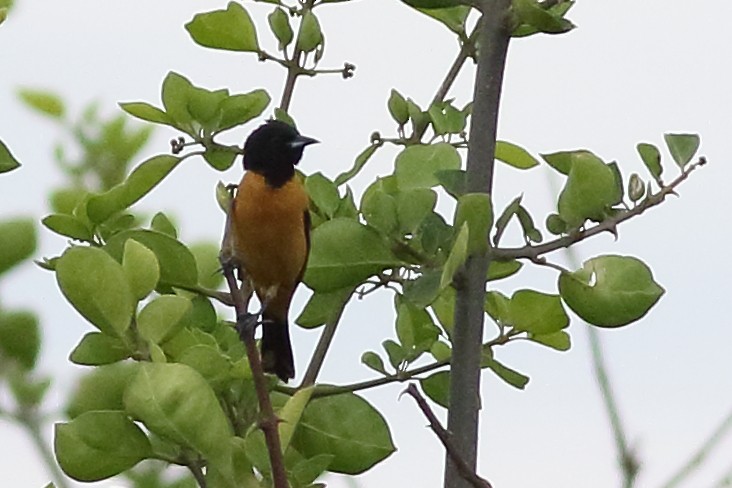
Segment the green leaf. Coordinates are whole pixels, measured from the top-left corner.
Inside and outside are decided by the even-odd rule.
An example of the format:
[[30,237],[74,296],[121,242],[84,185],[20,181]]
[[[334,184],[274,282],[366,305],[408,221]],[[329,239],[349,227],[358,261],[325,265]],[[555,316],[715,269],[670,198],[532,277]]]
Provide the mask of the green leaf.
[[102,249],[87,247],[72,247],[61,256],[56,264],[57,280],[63,294],[78,312],[101,331],[112,336],[122,336],[129,326],[136,301],[133,297],[123,267]]
[[403,297],[418,308],[423,308],[431,304],[437,297],[441,291],[440,287],[442,271],[438,269],[434,270],[425,270],[419,277],[413,280],[405,281],[403,289]]
[[395,197],[396,203],[396,213],[398,218],[400,230],[403,234],[415,234],[427,216],[432,214],[437,201],[437,195],[433,190],[425,188],[419,188],[411,190],[398,192]]
[[443,342],[437,342],[434,343],[430,349],[430,353],[436,361],[445,361],[449,360],[452,354],[452,351],[449,345]]
[[129,207],[139,200],[148,193],[156,186],[174,169],[181,160],[181,158],[169,155],[158,155],[147,160],[139,165],[128,177],[125,181],[102,194],[93,196],[89,200],[87,206],[87,213],[92,222],[98,223],[103,222],[116,213]]
[[559,197],[558,206],[558,212],[560,216],[571,228],[575,228],[583,224],[586,219],[597,221],[603,220],[609,207],[617,201],[620,190],[618,186],[612,169],[593,154],[585,151],[574,153],[568,179]]
[[114,363],[130,357],[130,349],[118,338],[114,337],[98,332],[91,332],[86,334],[72,352],[69,359],[75,364],[93,366],[108,364]]
[[400,191],[418,188],[432,188],[440,183],[436,175],[436,171],[447,170],[455,170],[460,169],[461,162],[460,155],[454,147],[446,143],[440,143],[432,145],[416,145],[405,148],[397,157],[395,163],[395,174]]
[[321,454],[310,458],[306,459],[297,463],[290,471],[290,477],[298,483],[298,486],[310,486],[310,488],[317,488],[317,485],[313,485],[314,481],[322,474],[323,474],[331,463],[334,457],[333,455],[325,454]]
[[464,4],[450,7],[433,9],[429,8],[417,8],[417,10],[437,20],[442,23],[453,32],[460,34],[465,33],[465,25],[467,18],[472,8]]
[[392,340],[386,340],[382,342],[382,345],[387,354],[390,363],[395,370],[399,370],[403,364],[407,356],[407,352],[398,344]]
[[38,379],[31,375],[26,374],[18,370],[11,370],[7,376],[10,392],[18,408],[27,411],[31,409],[38,409],[50,387],[52,379],[45,377]]
[[233,164],[238,154],[235,151],[228,148],[217,146],[207,147],[203,155],[206,162],[213,168],[219,171],[224,171],[230,168]]
[[318,20],[311,10],[307,10],[302,18],[297,41],[297,48],[303,52],[308,53],[316,49],[319,45],[323,43],[323,34]]
[[511,309],[511,300],[499,291],[491,290],[486,293],[484,304],[484,308],[487,314],[498,324],[504,326],[512,326]]
[[512,217],[518,214],[523,196],[523,194],[517,197],[508,204],[496,221],[496,231],[493,238],[494,245],[498,245]]
[[695,134],[664,134],[664,139],[673,158],[679,167],[683,169],[691,160],[698,150],[700,143],[700,137]]
[[362,151],[356,158],[354,162],[354,166],[349,170],[337,176],[334,181],[337,186],[340,186],[346,183],[355,177],[361,170],[376,151],[381,146],[377,144],[372,144]]
[[170,118],[174,126],[187,133],[196,133],[191,123],[193,118],[188,108],[188,104],[190,95],[194,88],[190,81],[186,77],[174,72],[169,72],[163,81],[161,93],[161,98],[168,117]]
[[548,231],[552,234],[557,235],[561,235],[567,233],[569,230],[567,223],[557,214],[552,213],[547,216],[546,220],[545,225]]
[[450,285],[454,277],[464,264],[468,257],[468,248],[469,234],[468,223],[463,223],[453,245],[449,255],[444,265],[439,287],[443,289]]
[[0,174],[11,171],[21,166],[17,160],[11,153],[8,147],[0,139]]
[[364,194],[361,205],[361,211],[366,222],[372,227],[386,235],[390,235],[396,231],[398,226],[397,202],[395,197],[372,185]]
[[206,47],[235,51],[249,51],[254,52],[259,51],[259,47],[254,23],[245,8],[238,3],[231,1],[227,6],[227,10],[220,10],[197,14],[185,27],[195,42]]
[[575,151],[564,151],[548,154],[541,154],[541,157],[553,168],[557,171],[565,175],[569,175],[574,160],[579,154],[586,153],[591,154],[589,151],[581,150]]
[[174,125],[173,122],[165,112],[156,107],[144,102],[127,102],[125,103],[119,103],[120,108],[132,116],[142,120],[158,124],[170,125],[170,126]]
[[365,365],[371,369],[385,375],[387,374],[384,363],[381,357],[376,353],[372,351],[367,351],[362,354],[361,359],[361,363]]
[[269,94],[264,89],[258,89],[247,93],[229,96],[220,103],[221,118],[218,124],[217,132],[221,132],[237,126],[240,126],[262,114],[271,101]]
[[198,344],[184,350],[176,359],[177,362],[188,366],[198,372],[217,393],[223,392],[226,387],[231,387],[228,382],[231,368],[231,361],[223,354],[219,348],[209,345]]
[[467,247],[468,255],[477,255],[487,252],[488,246],[489,232],[493,224],[493,212],[491,198],[487,193],[468,193],[459,198],[454,218],[456,228],[462,228],[463,224],[467,224],[469,231],[468,243]]
[[487,276],[487,281],[496,281],[513,275],[521,269],[523,265],[521,262],[514,260],[510,261],[491,261],[489,265]]
[[129,384],[124,396],[125,409],[135,418],[143,422],[150,431],[200,453],[210,461],[227,458],[230,453],[230,440],[233,435],[231,428],[219,402],[213,391],[204,378],[192,368],[181,364],[158,364],[148,363],[140,366],[139,371]]
[[659,149],[654,145],[647,143],[639,143],[637,146],[637,150],[643,162],[653,177],[659,182],[663,169],[661,163],[661,157]]
[[201,242],[190,245],[190,252],[195,256],[198,277],[200,285],[207,288],[215,289],[221,285],[223,281],[223,275],[221,272],[221,265],[219,259],[220,247],[212,242]]
[[160,267],[154,253],[142,244],[132,239],[128,239],[124,245],[124,250],[122,266],[128,280],[132,294],[135,299],[140,300],[147,296],[154,290],[158,283],[160,276]]
[[518,17],[520,22],[534,27],[541,32],[552,34],[557,34],[567,32],[575,27],[569,20],[565,19],[560,15],[545,9],[535,0],[513,0],[513,11]]
[[529,334],[528,338],[533,341],[548,347],[561,351],[565,351],[569,350],[571,346],[571,342],[569,334],[565,331],[559,331],[554,333],[537,335]]
[[332,472],[347,474],[360,474],[383,460],[395,451],[387,424],[379,412],[362,398],[352,393],[347,393],[311,400],[305,410],[292,440],[292,446],[305,457],[309,458],[323,454],[330,454],[334,457],[328,469]]
[[526,385],[529,381],[529,377],[517,371],[507,367],[501,363],[492,358],[484,358],[483,366],[489,368],[500,378],[508,384],[519,389],[524,389]]
[[35,226],[32,219],[20,218],[0,222],[0,275],[17,265],[29,257],[35,252],[37,239]]
[[449,396],[450,374],[448,371],[440,371],[420,380],[420,385],[425,394],[433,401],[444,408],[448,408],[449,402]]
[[528,211],[520,204],[516,213],[523,231],[525,240],[527,243],[534,242],[542,242],[542,237],[541,233],[534,225],[533,219]]
[[510,322],[516,330],[526,331],[532,334],[540,335],[558,332],[569,325],[569,319],[562,306],[560,297],[531,290],[519,290],[512,295],[510,302]]
[[467,191],[467,171],[460,169],[456,170],[442,170],[435,173],[439,183],[445,190],[450,195],[454,198],[457,199]]
[[304,309],[295,321],[300,326],[307,329],[318,327],[324,324],[332,322],[336,320],[345,304],[351,296],[353,292],[352,288],[348,287],[325,293],[316,291],[310,298]]
[[653,280],[651,271],[646,264],[634,257],[610,255],[590,259],[584,263],[583,268],[573,273],[562,273],[559,278],[559,290],[563,300],[575,313],[590,324],[602,327],[621,327],[642,318],[666,291]]
[[161,344],[175,335],[184,325],[183,318],[191,311],[192,305],[190,300],[181,296],[171,295],[163,295],[148,303],[140,312],[137,319],[137,326],[141,337],[156,344]]
[[495,158],[517,169],[529,169],[540,164],[534,157],[521,147],[506,141],[496,141]]
[[128,383],[136,373],[140,363],[120,362],[96,367],[89,373],[81,377],[76,386],[67,408],[67,413],[70,418],[74,418],[85,412],[103,410],[124,410],[123,395]]
[[424,309],[418,308],[405,300],[398,301],[396,327],[396,331],[403,350],[407,353],[407,361],[412,362],[425,352],[429,351],[433,343],[437,341],[441,330],[435,325],[430,316]]
[[329,219],[333,217],[340,205],[340,197],[336,185],[322,174],[319,172],[308,176],[305,181],[305,186],[312,202]]
[[25,104],[39,112],[50,117],[59,119],[63,118],[65,111],[65,107],[61,98],[57,95],[51,92],[31,89],[20,89],[19,94],[20,98]]
[[40,351],[41,335],[37,317],[33,313],[25,311],[9,311],[0,313],[0,359],[8,359],[16,361],[23,369],[30,370],[34,368]]
[[174,223],[166,214],[162,212],[158,212],[152,217],[150,225],[150,229],[169,236],[177,240],[178,235],[178,231]]
[[268,17],[269,25],[273,33],[279,42],[278,49],[282,51],[293,41],[294,34],[289,22],[289,17],[282,8],[276,7]]
[[98,411],[85,413],[68,423],[57,423],[55,429],[54,450],[60,466],[67,475],[76,480],[86,482],[101,480],[111,477],[133,467],[140,461],[152,455],[152,446],[143,431],[126,416],[124,412],[116,411]]
[[129,239],[133,239],[154,252],[160,267],[160,282],[174,286],[194,286],[198,284],[197,264],[195,258],[189,249],[180,242],[167,235],[148,230],[130,230],[118,233],[109,239],[104,248],[107,252],[117,260],[122,261],[125,243]]
[[52,214],[42,219],[41,223],[50,230],[60,235],[81,241],[90,242],[93,238],[92,230],[80,219],[72,215],[62,214]]
[[279,432],[282,450],[286,452],[292,439],[293,435],[297,428],[304,412],[311,398],[315,387],[311,386],[298,390],[295,394],[289,398],[285,404],[277,413],[277,415],[280,421],[279,426]]
[[309,287],[317,291],[326,292],[357,285],[367,278],[387,268],[403,264],[390,251],[376,232],[354,220],[342,218],[336,218],[320,225],[313,232],[311,238],[312,247],[304,280]]
[[393,119],[401,126],[407,123],[409,119],[409,113],[406,100],[404,98],[396,89],[392,89],[387,103],[388,109]]

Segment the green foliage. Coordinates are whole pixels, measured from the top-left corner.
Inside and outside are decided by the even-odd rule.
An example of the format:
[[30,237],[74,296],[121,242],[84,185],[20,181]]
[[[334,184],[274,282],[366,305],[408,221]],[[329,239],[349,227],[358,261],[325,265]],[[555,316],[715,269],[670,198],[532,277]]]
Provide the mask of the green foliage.
[[303,413],[299,426],[292,440],[292,447],[307,458],[325,454],[334,455],[327,470],[337,473],[352,474],[362,473],[394,452],[395,448],[385,421],[379,412],[364,399],[352,393],[348,393],[312,400]]
[[37,239],[35,226],[32,220],[24,218],[19,218],[0,222],[0,275],[1,275],[19,264],[35,252]]
[[7,146],[0,139],[0,174],[8,172],[19,167],[20,163],[15,158],[12,154]]
[[[228,301],[231,297],[220,291],[219,246],[206,242],[189,245],[181,241],[175,221],[160,211],[151,218],[134,213],[134,204],[151,193],[183,160],[198,155],[217,172],[228,169],[243,149],[216,143],[216,135],[259,118],[272,101],[263,88],[240,94],[197,87],[182,75],[171,71],[161,84],[162,109],[141,101],[119,104],[124,111],[136,118],[173,128],[182,134],[171,142],[173,155],[150,156],[128,174],[133,157],[147,140],[151,129],[128,129],[122,116],[101,121],[92,106],[79,122],[71,122],[63,100],[49,92],[23,90],[23,101],[65,128],[79,145],[81,160],[69,165],[61,148],[56,158],[65,165],[70,184],[54,191],[51,201],[53,213],[42,220],[51,231],[80,242],[41,265],[54,271],[64,297],[96,329],[84,335],[70,356],[73,363],[92,367],[74,393],[67,410],[72,420],[56,426],[56,457],[66,473],[78,480],[99,480],[127,471],[142,460],[155,458],[204,467],[209,487],[265,486],[272,476],[250,369],[240,337],[230,323],[219,319],[212,300]],[[350,299],[379,289],[395,295],[395,338],[382,341],[383,352],[364,351],[360,361],[385,382],[416,378],[415,363],[432,373],[418,378],[423,392],[435,403],[448,408],[456,301],[472,256],[490,257],[486,282],[514,276],[528,260],[544,264],[541,222],[558,238],[544,246],[574,239],[596,222],[614,229],[614,217],[662,199],[635,173],[628,180],[628,204],[618,164],[608,164],[587,150],[542,154],[543,160],[567,178],[553,214],[538,220],[518,195],[494,218],[493,198],[486,193],[469,193],[462,155],[473,106],[438,97],[424,109],[407,95],[391,90],[385,105],[396,125],[396,137],[373,133],[370,144],[356,156],[352,167],[331,180],[320,172],[305,176],[303,181],[310,198],[311,250],[303,282],[314,291],[296,321],[301,327],[334,329]],[[525,388],[530,378],[495,359],[494,350],[521,338],[562,352],[571,348],[565,305],[593,326],[616,327],[641,319],[663,294],[647,266],[633,257],[605,256],[588,260],[579,272],[559,272],[558,294],[518,288],[510,297],[492,289],[485,294],[484,311],[496,322],[495,335],[482,345],[482,365],[514,388]],[[296,389],[278,387],[274,378],[269,382],[290,485],[311,488],[325,471],[357,475],[387,458],[395,449],[387,423],[374,407],[344,386],[317,385]],[[310,3],[291,8],[273,0],[262,0],[275,6],[266,17],[282,59],[261,50],[253,20],[241,4],[195,15],[185,28],[197,44],[221,50],[258,53],[260,60],[277,62],[298,76],[334,71],[313,69],[321,59],[326,37]],[[33,315],[2,310],[0,314],[0,353],[28,371],[34,367],[41,341]],[[550,7],[534,0],[514,0],[511,15],[513,37],[570,31],[574,26],[565,16],[574,1],[553,2]],[[406,4],[441,23],[458,38],[466,58],[480,48],[465,27],[473,8],[457,0],[405,0]],[[25,259],[35,250],[34,230],[25,220],[0,224],[0,274]],[[368,186],[358,202],[347,183],[358,176],[385,143],[400,147],[392,168]],[[676,164],[685,172],[699,145],[698,135],[666,134],[665,141]],[[527,149],[506,141],[497,141],[495,159],[518,169],[531,169],[540,163]],[[49,382],[17,375],[12,392],[28,404],[38,404]],[[640,143],[637,150],[654,179],[662,187],[660,153],[655,146]],[[523,248],[501,248],[501,239],[512,231],[520,232]],[[221,182],[216,190],[217,202],[226,213],[232,194]],[[10,170],[18,164],[0,144],[0,171]],[[284,98],[274,117],[295,125]]]
[[219,10],[195,15],[193,19],[185,27],[195,42],[203,46],[218,49],[237,51],[258,51],[259,47],[254,23],[245,8],[237,2],[229,2],[225,10]]
[[63,118],[66,112],[65,106],[61,98],[57,95],[53,93],[45,91],[30,89],[20,89],[19,94],[22,101],[35,110],[44,115],[54,118]]
[[558,284],[562,298],[575,313],[590,324],[602,327],[621,327],[642,318],[660,298],[665,290],[653,280],[651,270],[642,261],[632,257],[608,255],[587,260],[581,269],[573,273],[561,273]]
[[152,454],[152,447],[144,432],[121,411],[91,411],[80,415],[70,422],[55,424],[54,447],[59,464],[65,473],[73,479],[86,482],[106,479],[132,467]]

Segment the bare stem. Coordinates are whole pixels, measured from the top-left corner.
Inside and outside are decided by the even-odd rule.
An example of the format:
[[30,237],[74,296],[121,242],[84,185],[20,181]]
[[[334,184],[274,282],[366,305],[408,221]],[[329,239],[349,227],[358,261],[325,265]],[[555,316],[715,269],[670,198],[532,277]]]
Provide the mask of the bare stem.
[[[260,409],[261,417],[259,425],[264,434],[270,460],[273,480],[275,488],[288,488],[288,484],[278,430],[278,419],[275,414],[271,403],[259,352],[257,348],[254,333],[254,327],[244,327],[243,338],[249,363],[251,370]],[[223,270],[233,301],[238,320],[247,315],[247,305],[243,298],[234,274],[234,269],[230,263],[222,262]]]
[[662,485],[663,488],[672,488],[676,487],[698,468],[701,464],[724,437],[732,426],[732,411],[730,411],[723,420],[712,432],[709,436],[689,459],[667,482]]
[[617,225],[639,215],[647,210],[664,202],[667,196],[675,193],[675,189],[688,178],[693,171],[707,162],[702,156],[698,161],[688,166],[676,179],[656,193],[643,200],[639,205],[629,210],[623,211],[588,229],[573,233],[541,245],[533,246],[529,245],[518,248],[495,248],[491,250],[491,256],[498,260],[507,260],[521,258],[533,260],[542,255],[561,249],[566,248],[575,243],[604,232],[616,233]]
[[462,477],[474,488],[492,488],[492,485],[486,480],[478,475],[462,458],[458,450],[454,444],[451,435],[441,424],[425,400],[420,394],[414,384],[409,384],[406,390],[403,392],[413,397],[422,412],[429,422],[430,427],[440,440],[449,456],[457,467]]
[[[302,73],[301,70],[300,61],[302,54],[302,50],[298,47],[298,43],[302,30],[302,25],[301,25],[295,42],[295,46],[291,60],[291,64],[287,65],[287,75],[279,107],[279,108],[288,113],[297,79]],[[315,0],[305,0],[302,4],[302,15],[311,10],[312,10]]]

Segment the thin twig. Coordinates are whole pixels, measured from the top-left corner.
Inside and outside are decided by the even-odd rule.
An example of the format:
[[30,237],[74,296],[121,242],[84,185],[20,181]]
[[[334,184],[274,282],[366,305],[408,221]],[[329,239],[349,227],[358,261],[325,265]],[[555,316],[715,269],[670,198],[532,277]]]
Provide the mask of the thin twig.
[[[279,107],[279,108],[288,113],[297,78],[302,74],[300,65],[299,65],[302,52],[298,46],[298,42],[302,31],[302,22],[301,24],[295,42],[295,46],[291,60],[292,64],[287,67],[287,75]],[[304,16],[308,11],[312,10],[315,0],[306,0],[302,5],[302,15]]]
[[299,389],[305,388],[315,384],[316,380],[324,362],[327,351],[328,351],[345,308],[352,294],[349,294],[348,298],[345,299],[339,310],[332,320],[326,323],[318,343],[314,352]]
[[449,456],[457,467],[461,476],[475,488],[492,488],[492,485],[486,480],[478,475],[462,458],[453,442],[451,435],[441,424],[425,400],[413,384],[409,384],[406,390],[403,392],[413,397],[422,412],[429,422],[430,427],[440,440]]
[[619,410],[608,374],[601,343],[599,333],[595,328],[590,326],[588,332],[590,342],[592,359],[595,375],[610,422],[615,442],[621,470],[623,474],[623,488],[633,488],[640,469],[640,463],[636,455],[630,447],[626,436],[624,425],[621,419]]
[[40,425],[36,412],[20,412],[11,416],[27,430],[34,446],[41,457],[46,467],[50,472],[55,484],[56,488],[68,488],[65,476],[61,471],[52,451],[42,435]]
[[437,104],[445,100],[449,91],[460,72],[465,62],[469,58],[475,54],[475,42],[477,38],[478,28],[480,24],[480,19],[477,24],[465,42],[461,46],[460,50],[448,71],[439,88],[433,98],[431,104]]
[[534,259],[544,254],[550,253],[604,232],[616,233],[616,229],[619,224],[641,214],[647,210],[662,203],[668,195],[675,194],[675,190],[695,169],[706,164],[706,159],[702,156],[698,161],[688,166],[676,179],[656,193],[647,198],[637,206],[630,210],[621,212],[588,229],[570,234],[541,245],[533,246],[528,245],[520,248],[493,248],[490,252],[492,257],[497,260],[507,260],[523,258],[528,259]]
[[191,460],[185,464],[197,482],[200,488],[207,488],[207,482],[201,466],[198,462]]
[[723,438],[727,432],[732,426],[732,411],[730,411],[723,420],[712,432],[709,436],[689,459],[667,482],[662,485],[663,488],[673,488],[677,486],[691,474],[707,457],[710,453],[719,443]]
[[[275,414],[271,403],[260,356],[254,336],[254,327],[245,325],[243,338],[249,363],[262,416],[259,425],[264,434],[270,460],[273,480],[275,488],[288,488],[288,484],[278,430],[278,419]],[[230,290],[237,316],[237,323],[247,315],[247,305],[242,296],[231,263],[222,262],[223,272]]]

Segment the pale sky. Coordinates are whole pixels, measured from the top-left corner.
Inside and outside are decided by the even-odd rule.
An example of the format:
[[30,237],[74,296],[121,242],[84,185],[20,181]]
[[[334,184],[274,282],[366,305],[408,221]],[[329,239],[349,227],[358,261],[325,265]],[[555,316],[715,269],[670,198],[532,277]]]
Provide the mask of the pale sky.
[[[667,293],[645,319],[624,329],[602,332],[621,410],[642,465],[638,486],[659,487],[732,408],[729,305],[731,264],[727,257],[730,166],[729,119],[732,105],[730,63],[732,3],[724,1],[580,1],[568,16],[580,27],[568,35],[515,40],[510,47],[499,134],[534,153],[589,148],[608,161],[617,160],[627,178],[633,170],[647,178],[634,147],[641,140],[661,145],[663,132],[697,132],[709,165],[693,175],[668,202],[620,228],[619,241],[604,235],[578,246],[582,259],[603,253],[632,255],[644,258]],[[240,92],[262,87],[278,102],[285,73],[276,65],[258,63],[253,55],[224,53],[195,46],[182,26],[197,12],[226,7],[226,1],[20,0],[0,30],[0,136],[25,166],[0,178],[0,219],[23,214],[39,218],[47,213],[46,194],[62,180],[50,157],[59,134],[52,124],[21,106],[15,94],[18,87],[46,88],[62,94],[74,115],[94,99],[105,113],[115,113],[117,101],[144,101],[159,104],[160,83],[170,69],[184,74],[197,85]],[[395,0],[355,0],[318,10],[327,41],[322,67],[340,67],[345,60],[357,65],[356,77],[346,82],[336,76],[300,80],[291,109],[302,131],[323,141],[308,150],[300,168],[307,173],[320,171],[332,177],[349,167],[375,129],[387,135],[395,130],[385,106],[391,87],[426,106],[456,53],[456,44],[446,29]],[[479,472],[497,487],[613,488],[620,485],[612,438],[592,375],[585,327],[574,318],[569,330],[574,346],[565,354],[522,342],[495,351],[498,359],[532,377],[525,391],[514,390],[488,372],[484,375]],[[40,313],[45,333],[40,369],[57,379],[46,409],[58,412],[81,368],[70,366],[67,355],[90,326],[62,299],[52,274],[28,264],[0,284],[3,306],[32,308]],[[357,480],[363,486],[441,486],[443,450],[410,398],[397,398],[406,385],[391,385],[364,394],[389,421],[398,452]],[[184,242],[219,241],[224,218],[213,199],[216,181],[236,182],[242,174],[238,163],[222,176],[200,161],[188,161],[138,207],[147,211],[162,209],[178,218]],[[373,377],[358,360],[364,350],[380,350],[381,340],[394,336],[390,297],[385,293],[351,304],[320,376],[323,382],[344,383]],[[0,422],[0,486],[40,488],[50,479],[22,431]],[[524,172],[501,167],[497,173],[495,203],[500,209],[520,192],[540,223],[551,209],[547,167]],[[732,470],[732,438],[725,440],[687,487],[711,487]],[[549,270],[523,272],[498,286],[506,293],[525,286],[553,293],[556,276]],[[357,196],[374,175],[389,173],[395,150],[382,151],[353,184]],[[293,334],[297,368],[302,373],[318,334],[298,330]],[[173,132],[160,128],[139,159],[167,151]],[[66,242],[43,229],[38,257],[59,254]],[[274,46],[265,25],[270,4],[251,4],[264,46]],[[472,66],[461,76],[450,94],[462,105],[471,95]],[[293,306],[293,319],[309,295],[303,287]],[[331,478],[330,487],[348,486],[339,478]],[[252,123],[230,141],[243,140]]]

